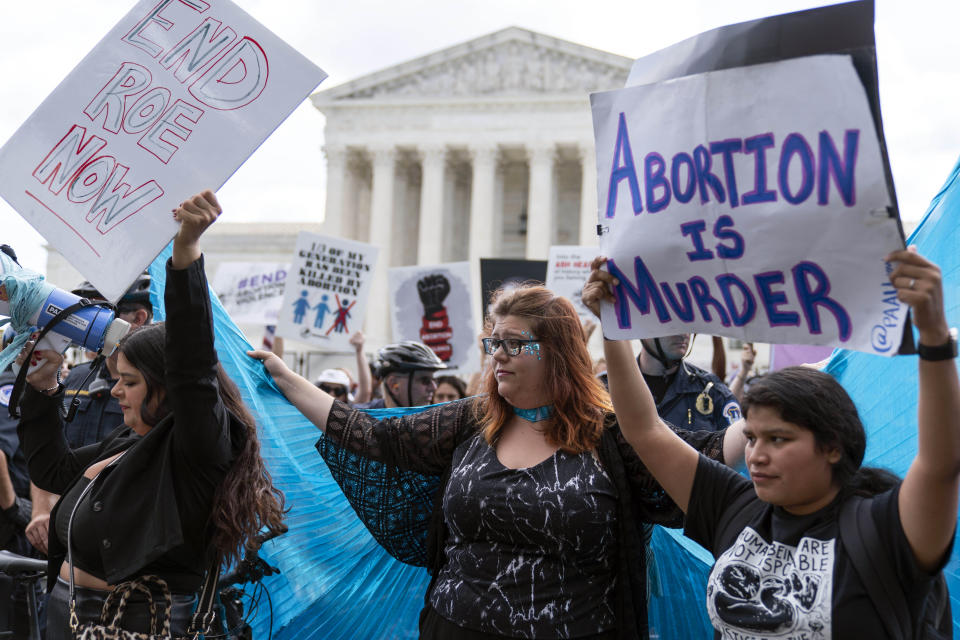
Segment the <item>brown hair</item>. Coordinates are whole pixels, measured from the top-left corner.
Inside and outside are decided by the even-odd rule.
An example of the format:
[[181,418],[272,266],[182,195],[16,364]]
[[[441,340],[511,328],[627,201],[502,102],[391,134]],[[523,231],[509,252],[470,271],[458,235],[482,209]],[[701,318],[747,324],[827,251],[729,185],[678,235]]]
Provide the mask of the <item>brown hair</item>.
[[260,447],[255,420],[242,399],[238,388],[218,361],[217,368],[217,379],[221,399],[229,413],[245,427],[245,436],[243,445],[214,495],[211,522],[213,530],[212,542],[222,555],[222,564],[229,566],[240,557],[241,546],[257,547],[256,537],[263,527],[272,533],[285,533],[288,529],[283,523],[285,498],[282,491],[273,485],[272,478],[260,454]]
[[[221,555],[222,564],[228,566],[238,559],[242,546],[255,544],[255,538],[264,526],[271,532],[285,532],[286,528],[282,521],[284,513],[284,495],[274,485],[260,455],[260,449],[255,420],[243,401],[238,388],[218,361],[216,374],[220,399],[233,418],[243,425],[245,434],[243,443],[226,475],[215,492],[210,520],[212,544]],[[158,323],[130,332],[119,344],[118,349],[144,377],[148,389],[141,408],[141,416],[144,422],[152,427],[159,423],[170,411],[165,391],[165,323]],[[159,399],[155,412],[149,412],[148,407],[154,398]]]
[[[576,454],[595,449],[602,433],[605,413],[612,411],[609,395],[592,371],[592,362],[587,349],[586,337],[573,304],[542,286],[525,284],[515,288],[498,290],[493,296],[486,324],[488,334],[497,320],[510,316],[528,319],[533,334],[542,346],[542,354],[546,367],[546,386],[553,401],[554,413],[546,422],[545,435],[548,442],[568,452]],[[499,393],[493,366],[485,374],[483,386],[486,393],[477,406],[486,441],[492,445],[513,414],[513,409]]]

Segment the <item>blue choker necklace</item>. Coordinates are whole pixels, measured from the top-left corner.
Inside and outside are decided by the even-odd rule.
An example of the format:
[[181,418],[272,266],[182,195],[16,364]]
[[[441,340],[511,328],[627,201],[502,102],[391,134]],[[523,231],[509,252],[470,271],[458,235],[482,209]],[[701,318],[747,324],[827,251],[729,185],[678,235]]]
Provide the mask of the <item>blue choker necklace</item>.
[[545,420],[553,414],[553,405],[544,405],[544,406],[528,409],[524,409],[513,407],[514,414],[521,418],[530,422],[537,422]]

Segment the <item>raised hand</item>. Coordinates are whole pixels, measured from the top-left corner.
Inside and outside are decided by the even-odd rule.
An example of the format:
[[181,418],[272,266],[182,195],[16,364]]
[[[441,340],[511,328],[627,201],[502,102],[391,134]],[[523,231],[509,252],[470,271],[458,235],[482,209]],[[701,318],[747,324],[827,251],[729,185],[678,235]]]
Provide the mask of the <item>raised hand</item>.
[[174,239],[173,254],[172,258],[174,268],[183,269],[200,257],[199,238],[204,232],[217,218],[221,214],[222,210],[216,197],[212,191],[206,190],[186,200],[177,208],[173,210],[173,219],[180,224],[180,228]]
[[886,260],[898,263],[889,276],[891,283],[896,287],[898,299],[911,306],[913,323],[918,330],[921,343],[930,346],[935,346],[947,343],[949,330],[944,309],[941,271],[939,267],[916,252],[916,248],[912,246],[907,249],[894,252],[887,256]]
[[351,335],[349,339],[349,344],[354,347],[356,352],[362,352],[364,346],[365,340],[364,336],[362,332],[358,330]]
[[582,290],[581,299],[583,303],[596,317],[600,318],[600,307],[601,301],[613,302],[615,298],[611,288],[619,285],[619,280],[606,271],[602,270],[607,260],[604,256],[599,256],[592,261],[590,275]]

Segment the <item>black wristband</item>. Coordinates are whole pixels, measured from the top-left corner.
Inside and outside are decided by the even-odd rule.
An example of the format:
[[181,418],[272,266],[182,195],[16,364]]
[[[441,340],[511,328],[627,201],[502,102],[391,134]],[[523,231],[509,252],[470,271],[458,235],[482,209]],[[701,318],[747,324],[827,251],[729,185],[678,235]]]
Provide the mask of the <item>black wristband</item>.
[[920,359],[930,361],[940,361],[954,359],[958,356],[957,335],[957,328],[950,328],[947,342],[941,345],[935,346],[930,346],[919,343],[917,346],[917,353]]

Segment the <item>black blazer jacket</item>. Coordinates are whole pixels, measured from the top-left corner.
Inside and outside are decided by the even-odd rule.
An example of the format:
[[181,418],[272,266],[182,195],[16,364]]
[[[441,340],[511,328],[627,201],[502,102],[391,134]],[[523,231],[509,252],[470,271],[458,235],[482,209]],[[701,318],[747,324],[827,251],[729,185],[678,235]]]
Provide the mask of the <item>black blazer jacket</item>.
[[[141,570],[162,557],[180,567],[192,567],[189,577],[169,581],[172,592],[190,593],[198,590],[211,557],[209,524],[214,494],[228,471],[245,434],[244,426],[226,410],[219,398],[211,305],[201,257],[184,270],[174,270],[167,262],[165,374],[166,399],[171,412],[142,438],[123,425],[100,443],[71,451],[64,437],[62,416],[63,392],[48,397],[28,386],[21,405],[22,416],[18,431],[34,484],[43,489],[62,495],[75,484],[89,465],[122,451],[127,453],[101,473],[82,508],[91,508],[97,530],[81,534],[97,538],[107,583],[115,584],[141,574]],[[54,532],[59,501],[51,513],[49,546],[48,589],[53,586],[66,555],[66,544]]]

